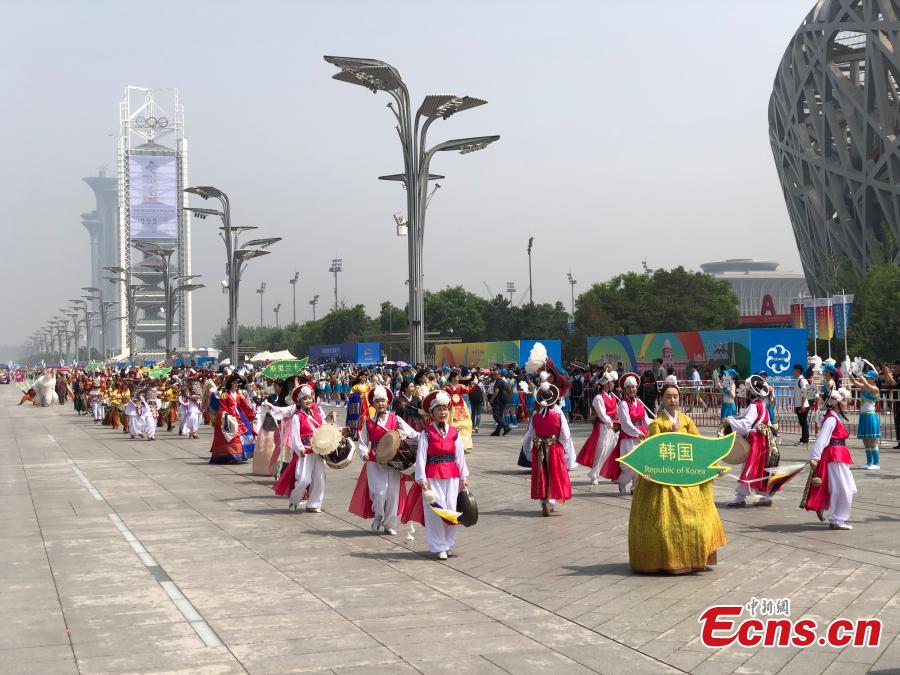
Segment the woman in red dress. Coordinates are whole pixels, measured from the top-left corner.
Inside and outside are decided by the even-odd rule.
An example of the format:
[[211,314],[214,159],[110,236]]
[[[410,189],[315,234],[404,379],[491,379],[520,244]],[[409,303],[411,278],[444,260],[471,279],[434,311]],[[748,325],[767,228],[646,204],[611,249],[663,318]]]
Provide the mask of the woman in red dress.
[[240,375],[232,374],[225,381],[224,390],[219,398],[218,405],[218,413],[215,418],[210,464],[240,464],[244,462],[244,453],[240,437],[249,432],[237,410],[240,410],[249,422],[255,420],[255,413],[240,391],[240,386],[246,383]]
[[450,423],[459,433],[465,453],[469,453],[473,446],[472,438],[473,426],[471,416],[463,395],[470,393],[470,388],[460,384],[460,369],[453,369],[449,375],[447,385],[443,388],[450,396]]
[[523,440],[523,447],[532,446],[531,479],[531,498],[540,501],[543,515],[548,517],[555,509],[556,503],[570,499],[572,494],[567,465],[565,448],[571,443],[570,430],[565,416],[556,405],[560,397],[560,391],[556,386],[544,381],[535,393],[536,411],[532,418]]

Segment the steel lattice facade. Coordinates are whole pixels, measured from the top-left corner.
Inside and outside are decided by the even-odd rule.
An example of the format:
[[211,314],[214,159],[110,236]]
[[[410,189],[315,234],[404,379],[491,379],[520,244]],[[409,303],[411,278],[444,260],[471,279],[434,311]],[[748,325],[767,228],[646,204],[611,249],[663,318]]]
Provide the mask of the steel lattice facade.
[[811,291],[818,295],[834,292],[832,279],[850,270],[860,275],[882,255],[900,264],[900,149],[898,145],[900,125],[900,0],[820,0],[806,17],[789,44],[778,69],[769,106],[770,141],[805,274]]

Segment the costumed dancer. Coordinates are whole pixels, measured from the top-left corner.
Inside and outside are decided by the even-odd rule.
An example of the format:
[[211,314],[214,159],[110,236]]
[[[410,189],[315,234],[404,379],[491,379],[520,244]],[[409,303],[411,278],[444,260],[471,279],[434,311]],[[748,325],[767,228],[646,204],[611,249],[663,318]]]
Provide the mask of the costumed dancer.
[[135,385],[135,390],[133,394],[129,396],[128,402],[125,409],[125,413],[127,421],[126,427],[132,439],[144,435],[141,421],[143,413],[143,405],[141,401],[141,397]]
[[619,400],[617,410],[620,430],[616,444],[600,469],[600,476],[617,483],[620,496],[625,494],[629,483],[633,492],[636,474],[633,469],[615,460],[626,455],[639,443],[646,438],[648,410],[641,399],[637,397],[639,378],[636,373],[630,372],[623,375],[620,381],[623,397]]
[[156,387],[151,386],[147,391],[145,396],[142,396],[142,408],[143,412],[142,417],[141,424],[145,434],[146,440],[151,441],[156,440],[155,436],[159,418],[159,411],[161,404]]
[[862,440],[866,450],[866,464],[860,468],[871,470],[880,470],[879,448],[880,434],[880,424],[876,408],[876,404],[880,397],[880,391],[877,384],[880,375],[872,369],[863,373],[861,378],[849,375],[851,382],[860,388],[860,398],[861,402],[858,420],[857,438]]
[[618,399],[612,391],[612,387],[618,376],[614,371],[606,371],[600,378],[601,391],[592,399],[591,406],[595,415],[593,430],[583,446],[577,457],[577,463],[589,468],[588,477],[592,485],[599,485],[599,469],[605,462],[615,446],[618,434],[614,426],[618,423]]
[[729,417],[735,417],[738,412],[735,401],[736,394],[735,379],[738,375],[736,370],[729,369],[724,371],[721,381],[722,404],[720,410],[720,420],[724,421]]
[[763,378],[753,374],[747,381],[746,389],[751,399],[742,417],[729,416],[725,421],[726,428],[747,440],[749,447],[748,455],[743,465],[733,500],[725,505],[733,508],[746,506],[746,497],[755,491],[759,496],[755,506],[771,506],[772,498],[769,494],[751,486],[767,477],[766,469],[770,464],[769,456],[775,442],[765,401],[770,393],[770,389]]
[[376,445],[389,432],[398,430],[402,439],[418,438],[419,434],[395,413],[387,411],[393,399],[393,393],[384,386],[378,385],[368,393],[368,404],[376,410],[374,416],[365,420],[360,429],[357,449],[360,459],[364,462],[349,509],[353,513],[365,519],[373,518],[372,529],[377,534],[382,527],[387,535],[396,535],[400,515],[404,507],[405,487],[404,477],[397,468],[376,462]]
[[91,382],[89,393],[89,398],[92,415],[94,423],[102,422],[104,417],[104,410],[102,398],[103,395],[101,390],[99,378],[94,378]]
[[465,452],[469,452],[473,447],[472,437],[473,427],[471,415],[467,404],[463,397],[469,393],[470,389],[459,383],[460,373],[459,369],[453,369],[449,374],[447,384],[444,388],[450,396],[450,424],[459,431]]
[[237,374],[232,374],[225,381],[221,396],[217,397],[211,393],[209,409],[214,412],[211,417],[214,421],[213,439],[210,451],[211,455],[209,464],[240,464],[244,462],[244,453],[241,438],[248,430],[238,412],[239,408],[248,421],[255,419],[254,412],[239,389],[245,383],[244,378]]
[[468,488],[468,471],[464,451],[459,432],[449,424],[449,414],[450,397],[445,391],[440,390],[429,393],[423,400],[423,408],[429,411],[432,421],[420,434],[417,449],[415,472],[416,485],[410,490],[402,519],[404,523],[414,520],[424,524],[428,548],[440,560],[446,560],[451,553],[456,539],[457,525],[442,518],[432,506],[455,514],[460,489]]
[[830,392],[829,397],[825,402],[826,412],[810,455],[810,464],[815,473],[814,481],[809,488],[802,506],[807,510],[816,511],[820,519],[824,519],[824,512],[827,508],[830,529],[849,530],[853,528],[847,521],[850,515],[853,495],[858,491],[850,470],[852,458],[846,444],[849,433],[839,416],[843,411],[844,404],[851,402],[851,393],[845,389],[836,389]]
[[296,511],[302,501],[306,501],[306,512],[319,513],[325,496],[325,462],[322,456],[313,452],[312,445],[314,432],[325,423],[334,419],[334,412],[327,414],[315,400],[313,385],[307,382],[296,387],[290,396],[295,404],[285,408],[277,408],[267,401],[264,405],[274,416],[290,416],[289,442],[293,453],[290,462],[272,488],[278,496],[289,496],[289,511]]
[[161,417],[166,426],[167,431],[171,431],[176,425],[179,419],[178,409],[179,403],[179,386],[177,382],[173,382],[165,388],[162,397],[164,408]]
[[525,446],[531,446],[531,498],[540,501],[543,516],[549,516],[557,504],[571,498],[572,494],[566,457],[566,447],[571,444],[571,436],[567,420],[558,405],[561,395],[559,388],[545,380],[535,392],[536,412],[533,414],[523,440]]
[[[629,519],[629,557],[631,568],[640,573],[666,572],[673,575],[706,570],[717,562],[717,550],[727,543],[724,531],[714,500],[712,480],[693,486],[678,486],[662,485],[642,477],[636,483]],[[677,432],[695,435],[699,433],[692,419],[679,409],[680,393],[677,385],[669,383],[663,386],[661,394],[662,407],[658,415],[649,425],[648,437],[663,433]]]
[[189,395],[185,392],[181,394],[180,399],[182,407],[179,414],[181,422],[179,432],[179,434],[187,436],[192,439],[198,439],[198,432],[202,419],[202,414],[200,403],[201,394],[199,390],[191,391]]

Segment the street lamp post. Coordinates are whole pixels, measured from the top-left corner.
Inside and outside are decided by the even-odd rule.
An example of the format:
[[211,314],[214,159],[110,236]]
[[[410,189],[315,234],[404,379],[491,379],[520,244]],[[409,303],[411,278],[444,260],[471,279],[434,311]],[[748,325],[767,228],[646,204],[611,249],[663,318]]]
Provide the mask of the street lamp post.
[[516,287],[514,282],[511,281],[506,283],[506,292],[509,293],[510,299],[510,306],[512,306],[514,302],[514,295],[516,291]]
[[201,275],[179,275],[171,274],[171,258],[177,248],[173,246],[165,246],[150,242],[143,241],[133,245],[138,249],[151,255],[140,262],[142,266],[160,270],[162,278],[164,297],[165,323],[165,365],[174,364],[172,344],[172,336],[175,313],[179,296],[185,292],[190,292],[205,286],[201,284],[183,283]]
[[314,323],[316,319],[316,306],[320,297],[317,293],[309,302],[312,308],[313,318]]
[[260,323],[259,325],[262,329],[264,320],[263,317],[263,299],[266,287],[266,282],[261,282],[259,287],[256,291],[260,298]]
[[342,270],[342,259],[338,258],[334,258],[329,268],[329,272],[334,274],[334,310],[337,311],[339,307],[338,302],[338,275]]
[[145,288],[144,284],[131,283],[131,271],[121,267],[105,267],[104,269],[118,275],[115,277],[105,277],[110,283],[117,284],[124,284],[126,301],[126,320],[127,324],[129,359],[135,359],[136,321],[136,293]]
[[[212,186],[185,187],[184,192],[197,195],[206,200],[212,198],[216,199],[222,204],[222,210],[187,207],[185,209],[201,219],[213,215],[219,217],[223,224],[220,235],[226,245],[226,282],[229,298],[228,324],[229,328],[229,358],[232,365],[236,366],[238,361],[239,327],[238,323],[239,289],[240,282],[247,260],[270,253],[262,249],[280,241],[280,237],[256,240],[240,245],[238,241],[239,231],[255,228],[249,227],[232,227],[230,215],[230,202],[226,193]],[[251,245],[259,248],[250,249]]]
[[300,277],[299,272],[295,272],[295,274],[293,278],[289,280],[290,284],[292,285],[293,305],[293,323],[296,324],[297,323],[296,310],[296,287]]
[[529,268],[529,304],[533,306],[533,293],[532,270],[532,252],[534,237],[530,237],[528,243],[527,249]]
[[567,278],[571,288],[571,313],[573,320],[575,315],[574,298],[574,288],[577,282],[570,271],[567,274]]
[[107,354],[106,345],[107,347],[107,335],[105,313],[103,306],[103,299],[102,292],[99,288],[93,287],[82,287],[82,290],[88,291],[92,293],[92,296],[81,296],[85,298],[98,301],[98,305],[101,321],[101,347],[102,351],[101,360],[105,362]]
[[273,309],[275,316],[275,322],[276,328],[280,328],[279,317],[279,312],[281,307],[281,303],[278,303]]
[[385,91],[394,99],[388,105],[397,121],[404,163],[403,184],[406,189],[408,238],[410,362],[425,363],[424,326],[424,275],[422,259],[425,219],[430,162],[436,152],[455,151],[465,154],[482,149],[500,138],[495,135],[446,141],[426,150],[427,131],[432,122],[439,118],[446,119],[458,112],[485,104],[484,100],[466,96],[442,95],[427,96],[413,117],[408,90],[398,71],[387,63],[378,60],[325,56],[325,60],[341,70],[332,79],[363,86],[374,92]]

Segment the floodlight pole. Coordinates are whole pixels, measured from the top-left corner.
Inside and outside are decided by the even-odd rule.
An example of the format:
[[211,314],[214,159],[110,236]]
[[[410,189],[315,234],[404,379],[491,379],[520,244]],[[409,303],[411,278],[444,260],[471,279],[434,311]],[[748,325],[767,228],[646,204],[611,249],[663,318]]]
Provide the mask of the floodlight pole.
[[530,237],[528,243],[527,249],[529,268],[529,304],[533,306],[533,296],[532,273],[532,249],[533,245],[534,237]]
[[297,323],[296,308],[296,287],[299,280],[299,272],[295,272],[295,274],[293,278],[289,280],[290,284],[292,285],[293,305],[293,323],[296,324]]

